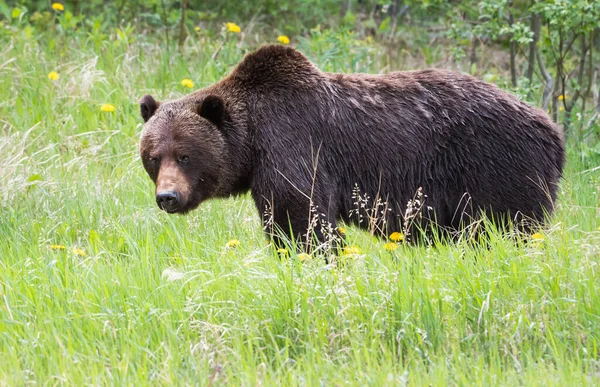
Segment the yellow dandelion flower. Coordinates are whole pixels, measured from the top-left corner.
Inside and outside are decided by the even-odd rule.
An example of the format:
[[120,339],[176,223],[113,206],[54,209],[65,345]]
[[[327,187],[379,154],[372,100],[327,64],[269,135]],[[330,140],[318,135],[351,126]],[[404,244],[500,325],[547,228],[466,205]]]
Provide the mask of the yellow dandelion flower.
[[87,255],[83,249],[75,248],[74,247],[73,252],[76,256],[86,257]]
[[202,29],[198,26],[196,26],[195,29],[196,32],[198,32]]
[[339,233],[344,234],[346,234],[346,228],[344,227],[338,227],[337,229]]
[[225,248],[235,248],[239,246],[240,245],[240,241],[236,239],[232,239],[228,241],[225,246],[227,247]]
[[395,250],[399,247],[398,244],[397,244],[393,242],[387,242],[389,243],[385,243],[383,247],[384,247],[384,249],[391,252]]
[[113,105],[109,104],[102,104],[100,108],[101,111],[104,112],[114,112],[116,108]]
[[284,35],[280,35],[277,39],[279,42],[285,45],[286,45],[290,43],[290,39],[286,36]]
[[288,250],[285,248],[279,248],[278,250],[277,248],[277,253],[281,255],[288,255]]
[[545,239],[543,235],[540,233],[536,233],[532,235],[531,236],[531,237],[533,240],[542,241]]
[[563,111],[564,109],[564,107],[560,106],[559,109],[559,111]]
[[226,27],[229,32],[238,33],[242,32],[241,31],[241,27],[236,24],[231,22],[227,22],[229,23],[226,23]]
[[566,98],[565,96],[561,94],[561,95],[558,96],[558,100],[562,101],[563,100]]
[[53,81],[54,81],[58,80],[60,76],[57,72],[53,71],[48,74],[48,78]]
[[390,234],[389,239],[393,241],[393,242],[397,242],[402,241],[404,240],[404,236],[402,233],[398,232],[392,232],[394,233]]
[[184,79],[181,81],[181,85],[188,88],[193,88],[194,84],[192,80],[190,79]]
[[598,227],[598,231],[600,231],[600,227]]
[[66,250],[66,246],[62,245],[58,245],[54,244],[56,245],[49,245],[50,249],[55,250]]
[[225,24],[227,25],[226,26],[228,31],[234,33],[240,33],[241,31],[241,27],[235,23],[229,22]]
[[346,246],[348,247],[344,247],[342,252],[344,256],[345,255],[355,255],[360,254],[360,250],[358,247],[354,246]]
[[308,261],[312,259],[312,258],[309,254],[305,253],[300,253],[302,254],[298,254],[298,259],[301,261]]
[[63,4],[59,3],[56,2],[51,5],[52,9],[56,10],[54,11],[59,11],[59,12],[64,10],[64,8]]

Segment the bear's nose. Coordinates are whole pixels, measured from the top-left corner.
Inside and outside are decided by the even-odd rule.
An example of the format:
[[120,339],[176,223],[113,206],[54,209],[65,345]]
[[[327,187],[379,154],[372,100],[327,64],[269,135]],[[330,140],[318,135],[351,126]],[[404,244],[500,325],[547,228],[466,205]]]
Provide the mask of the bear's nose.
[[160,208],[168,212],[173,211],[176,207],[179,201],[179,194],[174,191],[161,191],[156,196],[156,201],[159,207]]

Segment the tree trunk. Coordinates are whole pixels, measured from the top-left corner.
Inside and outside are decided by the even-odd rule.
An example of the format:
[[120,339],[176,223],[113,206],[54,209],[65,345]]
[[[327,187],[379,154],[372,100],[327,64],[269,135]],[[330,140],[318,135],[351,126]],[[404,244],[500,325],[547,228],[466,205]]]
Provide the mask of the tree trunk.
[[181,16],[179,28],[179,38],[178,43],[180,51],[185,41],[187,34],[185,23],[187,6],[188,4],[188,0],[182,0],[181,7]]
[[[588,122],[587,127],[589,130],[592,126],[600,115],[600,85],[595,85],[597,76],[597,71],[594,71],[592,82],[594,85],[592,88],[592,100],[595,107],[594,112],[592,116]],[[600,139],[600,132],[599,134],[598,133]]]
[[542,107],[544,111],[548,111],[549,103],[553,88],[553,81],[544,64],[543,58],[542,58],[539,50],[536,46],[536,54],[537,60],[541,73],[545,80],[545,87],[543,93],[542,103]]
[[[511,82],[513,87],[517,87],[516,61],[516,42],[513,41],[511,35],[510,46],[510,62]],[[512,0],[508,5],[509,7],[509,25],[512,26],[514,22],[514,18],[510,9],[512,6]]]
[[[529,60],[527,72],[526,76],[529,82],[530,88],[533,80],[533,73],[534,75],[537,47],[537,42],[538,44],[541,28],[541,15],[536,13],[531,15],[531,24],[530,26],[533,33],[532,41],[529,46]],[[531,96],[531,90],[528,95],[529,99]]]
[[479,44],[479,38],[475,34],[471,40],[471,46],[470,61],[471,67],[472,65],[477,63],[477,48]]
[[[564,108],[565,112],[564,116],[565,120],[565,125],[570,129],[572,125],[572,111],[578,101],[582,96],[583,80],[585,75],[585,71],[586,59],[589,46],[586,43],[586,34],[581,34],[581,57],[579,63],[579,67],[576,79],[577,83],[577,87],[572,97],[567,100],[565,96],[563,96]],[[562,93],[565,93],[565,88],[563,87]]]
[[169,51],[170,41],[167,10],[165,2],[165,0],[161,0],[162,8],[162,19],[164,26],[165,32],[166,50]]

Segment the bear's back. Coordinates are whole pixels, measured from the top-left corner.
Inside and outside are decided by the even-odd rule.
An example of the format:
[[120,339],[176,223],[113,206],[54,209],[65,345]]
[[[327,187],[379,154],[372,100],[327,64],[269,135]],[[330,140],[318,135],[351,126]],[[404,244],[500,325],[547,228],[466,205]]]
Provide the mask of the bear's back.
[[[348,212],[355,201],[349,193],[356,184],[371,197],[384,196],[393,203],[397,213],[414,195],[418,187],[422,187],[439,221],[446,224],[462,218],[454,216],[460,207],[471,216],[476,209],[493,208],[492,214],[506,212],[512,217],[517,212],[542,220],[545,212],[551,212],[564,162],[564,147],[562,135],[546,114],[493,85],[480,81],[473,77],[442,70],[424,70],[377,75],[355,74],[348,75],[330,74],[324,105],[331,104],[325,132],[312,135],[321,136],[326,155],[351,155],[351,162],[346,165],[337,186],[343,188],[345,199],[340,213]],[[340,169],[335,156],[321,164]]]

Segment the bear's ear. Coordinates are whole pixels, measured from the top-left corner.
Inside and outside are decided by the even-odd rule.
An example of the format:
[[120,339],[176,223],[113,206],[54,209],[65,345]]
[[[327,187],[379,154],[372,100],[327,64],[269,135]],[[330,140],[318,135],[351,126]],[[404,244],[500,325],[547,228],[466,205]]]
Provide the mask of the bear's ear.
[[220,127],[223,121],[224,115],[224,104],[223,100],[219,97],[214,95],[208,95],[203,101],[198,111],[199,115],[209,120],[218,127]]
[[140,109],[141,115],[146,123],[154,114],[158,108],[161,102],[157,102],[152,96],[148,95],[144,95],[140,102]]

